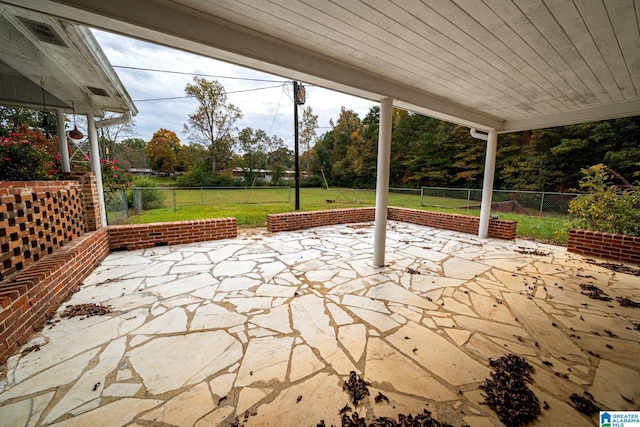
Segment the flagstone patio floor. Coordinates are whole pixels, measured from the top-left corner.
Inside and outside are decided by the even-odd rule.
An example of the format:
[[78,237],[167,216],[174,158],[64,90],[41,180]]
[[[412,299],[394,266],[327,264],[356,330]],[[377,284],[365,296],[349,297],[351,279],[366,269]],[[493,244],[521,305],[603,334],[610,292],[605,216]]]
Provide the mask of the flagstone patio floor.
[[[60,319],[63,305],[48,325],[7,362],[0,379],[0,426],[227,426],[237,418],[243,426],[292,426],[341,425],[339,412],[350,400],[342,385],[352,370],[371,383],[369,397],[352,409],[369,418],[430,411],[440,422],[478,427],[502,425],[484,401],[479,386],[490,374],[489,359],[512,353],[523,356],[535,368],[529,386],[549,409],[542,409],[536,425],[594,426],[597,420],[581,414],[568,403],[570,394],[589,392],[604,410],[640,410],[640,309],[620,306],[615,297],[640,300],[640,278],[592,265],[582,256],[567,253],[565,248],[526,241],[502,241],[390,221],[387,239],[387,267],[372,267],[373,224],[331,226],[296,232],[243,234],[236,239],[113,253],[93,272],[65,305],[96,303],[112,306],[112,313],[95,317]],[[580,284],[592,284],[602,289],[613,301],[594,300],[581,293]],[[390,401],[374,401],[381,391]]]

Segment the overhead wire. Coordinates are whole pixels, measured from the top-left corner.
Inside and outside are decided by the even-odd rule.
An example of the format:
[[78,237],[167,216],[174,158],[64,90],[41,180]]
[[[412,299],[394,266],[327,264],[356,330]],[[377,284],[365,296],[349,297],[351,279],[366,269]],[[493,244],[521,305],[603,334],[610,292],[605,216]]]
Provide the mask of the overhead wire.
[[[156,101],[167,100],[182,99],[193,98],[193,96],[187,95],[186,96],[166,97],[134,100],[134,102],[145,102]],[[283,85],[273,85],[271,86],[262,87],[256,88],[246,89],[226,92],[226,94],[231,94],[247,92],[262,90],[277,88]]]
[[230,79],[235,80],[254,81],[265,82],[280,83],[284,83],[288,81],[284,80],[262,79],[230,76],[216,75],[202,74],[204,73],[186,72],[149,68],[128,66],[116,65],[112,65],[113,68],[117,68],[134,70],[156,72],[181,75],[199,76],[215,78]]

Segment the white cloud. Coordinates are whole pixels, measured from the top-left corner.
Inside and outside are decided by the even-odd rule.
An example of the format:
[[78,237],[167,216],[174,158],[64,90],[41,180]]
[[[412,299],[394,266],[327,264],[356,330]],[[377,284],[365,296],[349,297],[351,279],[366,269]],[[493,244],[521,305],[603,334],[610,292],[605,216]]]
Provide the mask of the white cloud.
[[[279,77],[188,53],[101,31],[94,30],[94,34],[110,61],[113,65],[242,78],[285,81]],[[216,79],[227,89],[229,101],[241,109],[243,117],[238,126],[264,130],[280,137],[292,148],[294,136],[292,88],[290,83],[282,87],[246,92],[233,92],[278,85],[278,82],[265,82],[231,79],[220,77]],[[197,101],[188,98],[146,102],[135,102],[139,112],[135,118],[137,135],[148,141],[154,132],[161,128],[173,130],[186,142],[189,138],[181,132],[189,114],[197,108]],[[192,80],[193,76],[118,68],[114,68],[133,100],[178,97],[184,96],[184,86]],[[310,85],[307,89],[307,103],[319,117],[319,135],[329,130],[329,119],[336,120],[342,106],[353,110],[362,117],[366,115],[373,102]]]

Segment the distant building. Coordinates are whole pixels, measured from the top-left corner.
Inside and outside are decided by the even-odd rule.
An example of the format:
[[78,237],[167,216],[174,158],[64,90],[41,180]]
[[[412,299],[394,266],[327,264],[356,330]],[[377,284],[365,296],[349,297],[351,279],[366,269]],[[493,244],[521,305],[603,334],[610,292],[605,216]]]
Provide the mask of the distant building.
[[155,170],[147,168],[131,168],[127,171],[130,173],[137,176],[146,176],[155,175],[159,174]]

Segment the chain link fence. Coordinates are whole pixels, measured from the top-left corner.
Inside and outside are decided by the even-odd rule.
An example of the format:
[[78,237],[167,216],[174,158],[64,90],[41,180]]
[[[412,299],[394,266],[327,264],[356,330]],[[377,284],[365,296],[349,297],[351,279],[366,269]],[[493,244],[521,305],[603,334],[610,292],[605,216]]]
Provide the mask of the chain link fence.
[[291,188],[287,186],[270,186],[268,187],[139,187],[133,187],[133,208],[136,215],[148,210],[166,208],[171,208],[175,213],[180,206],[212,206],[229,203],[246,204],[285,203],[291,203]]
[[[492,197],[492,203],[511,202],[513,210],[529,214],[553,214],[564,215],[568,214],[569,202],[581,194],[577,193],[544,192],[530,191],[503,190],[493,190]],[[482,196],[482,189],[451,188],[441,187],[421,187],[421,206],[425,206],[470,209],[479,209]]]
[[123,190],[119,190],[112,193],[105,193],[105,203],[107,219],[107,223],[110,225],[122,224],[128,222],[129,216],[128,210],[129,208],[126,195]]

